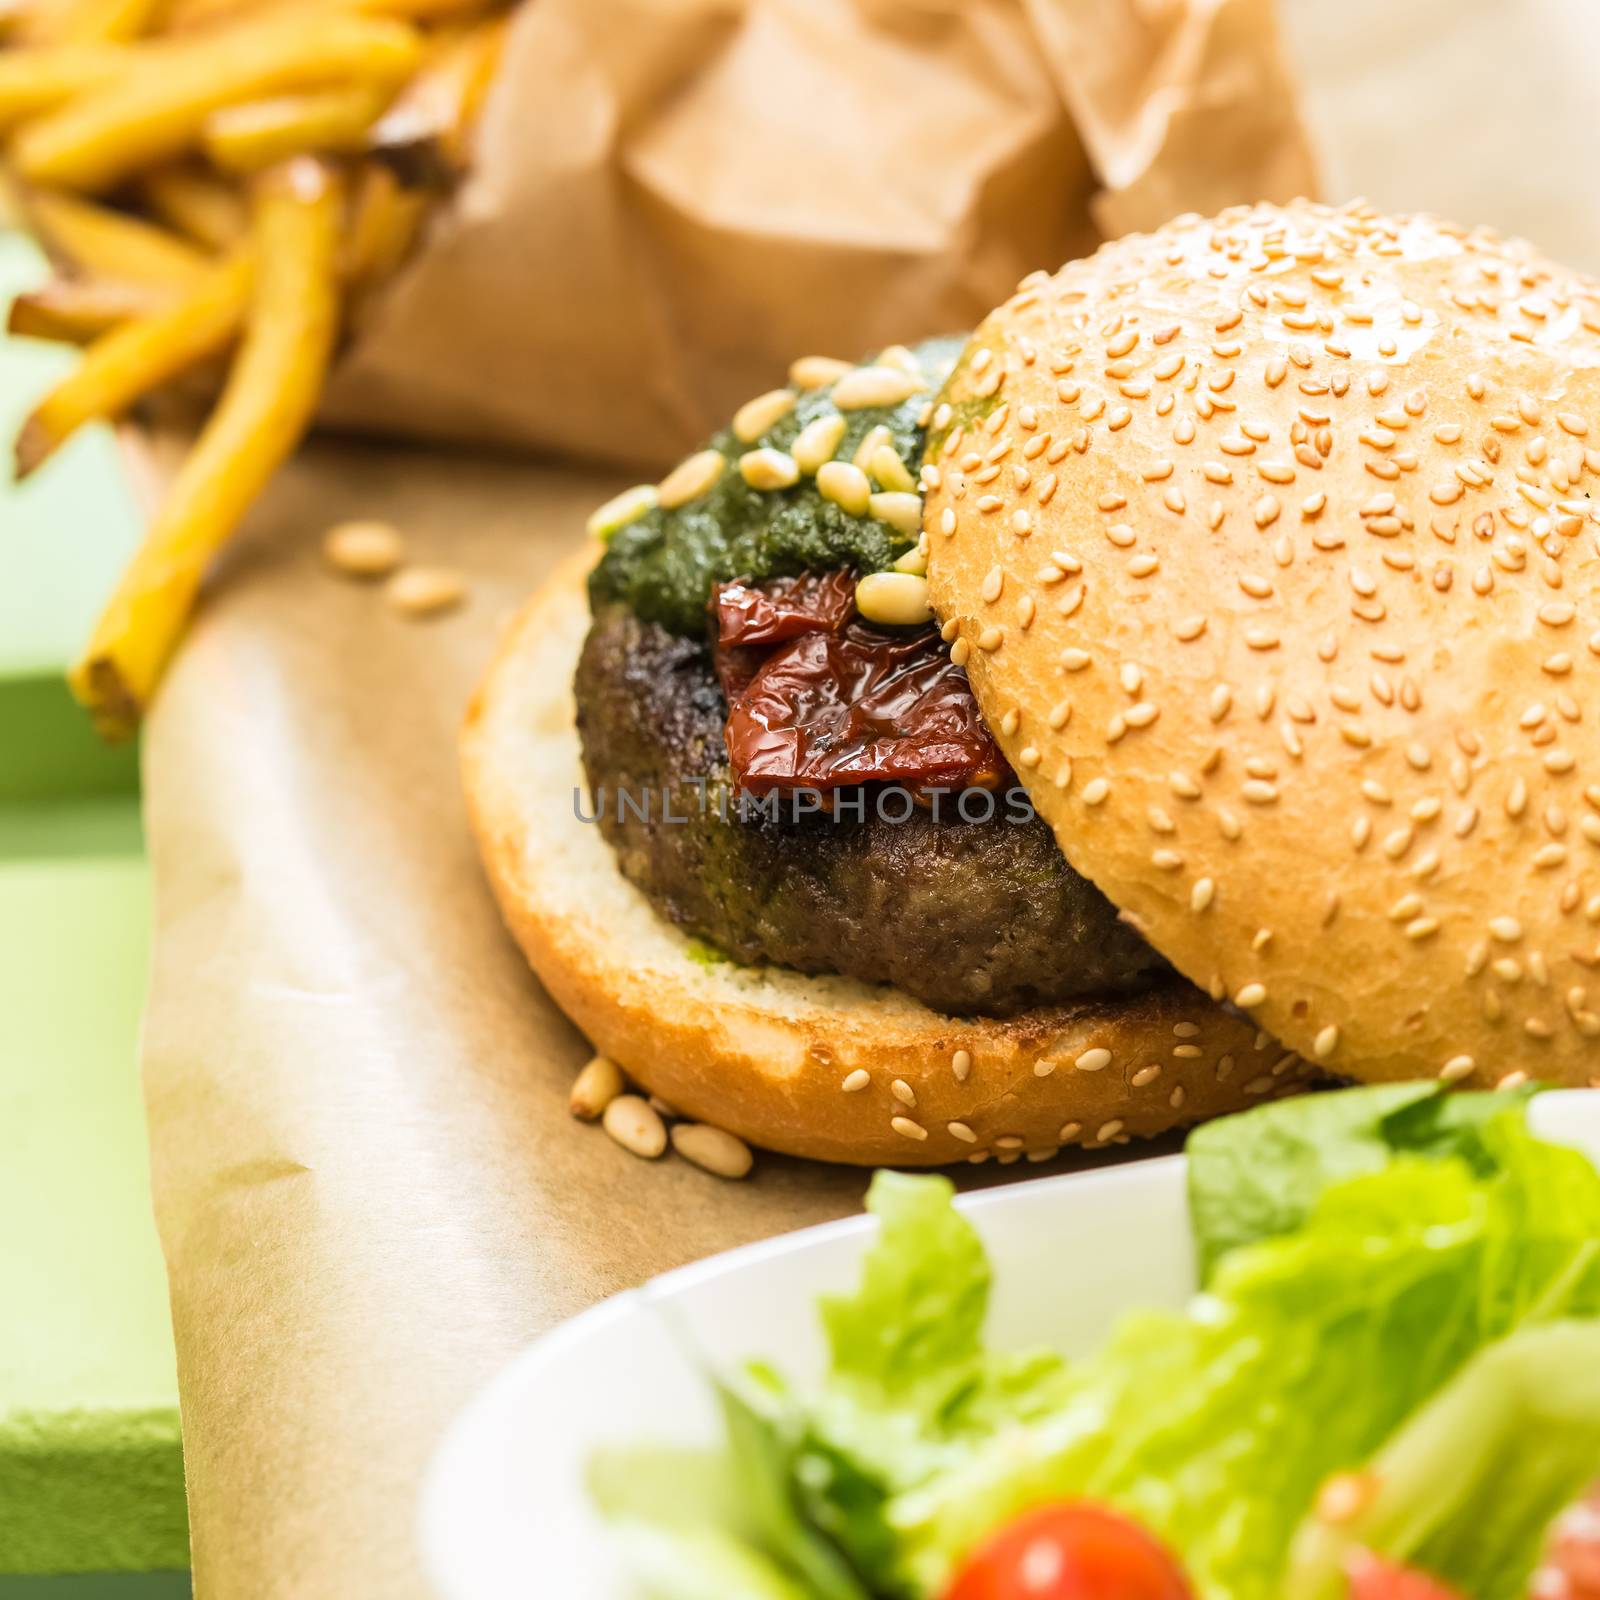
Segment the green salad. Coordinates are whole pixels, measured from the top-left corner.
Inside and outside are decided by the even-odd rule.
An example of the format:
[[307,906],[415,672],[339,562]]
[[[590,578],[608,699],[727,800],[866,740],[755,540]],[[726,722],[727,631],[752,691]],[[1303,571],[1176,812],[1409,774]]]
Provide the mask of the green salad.
[[719,1379],[728,1443],[717,1453],[634,1448],[594,1460],[590,1486],[647,1594],[662,1600],[1182,1600],[1425,1600],[1577,1600],[1600,1593],[1596,1516],[1561,1519],[1600,1479],[1600,1174],[1580,1153],[1537,1140],[1526,1123],[1526,1094],[1443,1094],[1433,1086],[1399,1085],[1297,1098],[1208,1125],[1189,1139],[1189,1211],[1202,1287],[1185,1310],[1131,1310],[1092,1355],[1071,1361],[1049,1349],[995,1352],[984,1343],[991,1265],[944,1178],[879,1173],[867,1201],[879,1224],[855,1290],[819,1306],[829,1359],[826,1380],[803,1391],[758,1361]]

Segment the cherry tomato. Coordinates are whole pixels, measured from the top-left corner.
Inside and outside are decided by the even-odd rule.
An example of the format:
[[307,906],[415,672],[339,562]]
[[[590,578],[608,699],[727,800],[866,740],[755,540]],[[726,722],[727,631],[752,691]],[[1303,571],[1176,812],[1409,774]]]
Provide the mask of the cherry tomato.
[[1374,1556],[1363,1554],[1351,1567],[1350,1600],[1459,1600],[1455,1593],[1430,1577],[1392,1564]]
[[1177,1563],[1153,1537],[1120,1513],[1092,1504],[1075,1502],[1047,1505],[1020,1517],[980,1546],[967,1560],[943,1600],[1193,1600],[1193,1591]]

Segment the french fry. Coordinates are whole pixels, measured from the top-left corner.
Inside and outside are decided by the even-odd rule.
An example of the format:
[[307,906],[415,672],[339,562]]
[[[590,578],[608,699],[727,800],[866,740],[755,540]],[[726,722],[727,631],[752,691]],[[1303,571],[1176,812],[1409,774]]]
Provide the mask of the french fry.
[[470,134],[495,72],[506,31],[506,18],[496,17],[474,26],[449,43],[406,86],[371,131],[370,151],[392,168],[403,184],[414,187],[443,186],[452,182],[466,165]]
[[269,0],[169,0],[166,22],[170,30],[177,31],[234,21],[243,13],[261,10]]
[[453,20],[480,14],[503,6],[507,0],[169,0],[167,26],[174,31],[213,26],[220,22],[235,20],[245,12],[278,11],[292,8],[328,10],[333,6],[361,15],[390,17],[418,22]]
[[55,40],[74,0],[5,0],[0,15],[3,26],[0,30],[8,40],[16,40],[26,44],[46,43]]
[[22,229],[26,226],[18,193],[15,185],[3,168],[0,168],[0,229]]
[[227,347],[237,335],[250,299],[254,270],[253,255],[247,249],[208,273],[195,288],[172,306],[129,321],[90,345],[81,362],[39,403],[21,427],[14,447],[17,479],[25,478],[85,423],[118,417],[140,398]]
[[346,283],[357,290],[387,280],[402,264],[419,234],[429,198],[419,191],[402,188],[394,173],[386,166],[370,163],[363,167],[355,187],[341,268]]
[[313,26],[303,13],[290,9],[163,44],[159,60],[135,63],[111,82],[26,125],[12,141],[15,169],[36,182],[92,191],[110,188],[130,174],[182,154],[196,142],[208,117],[223,106],[331,85],[396,85],[416,68],[423,48],[419,35],[405,23],[355,16],[340,10],[319,13]]
[[114,82],[136,57],[126,48],[101,45],[25,45],[0,53],[0,130],[8,129],[29,118],[53,112],[74,97]]
[[175,291],[189,288],[203,276],[209,264],[208,256],[158,224],[70,195],[32,189],[23,195],[24,215],[52,254],[93,276]]
[[117,280],[83,278],[54,280],[38,289],[17,295],[10,305],[6,330],[13,335],[77,344],[89,343],[131,319],[148,315],[171,304],[170,293]]
[[353,10],[365,15],[384,16],[421,23],[461,20],[504,8],[508,0],[338,0]]
[[67,43],[125,42],[139,37],[148,31],[164,8],[165,0],[71,0],[52,34]]
[[197,167],[177,165],[159,169],[142,178],[139,191],[151,211],[170,227],[202,247],[215,251],[230,248],[243,238],[248,223],[245,204],[232,184]]
[[257,172],[300,153],[339,154],[361,149],[388,96],[373,85],[357,85],[228,106],[210,115],[202,130],[202,146],[213,163],[226,171],[243,174]]
[[208,564],[311,421],[330,357],[339,318],[337,260],[342,204],[339,184],[324,164],[305,157],[265,175],[258,187],[251,232],[257,267],[244,332],[221,397],[68,679],[75,694],[109,736],[130,734],[150,700],[183,629]]

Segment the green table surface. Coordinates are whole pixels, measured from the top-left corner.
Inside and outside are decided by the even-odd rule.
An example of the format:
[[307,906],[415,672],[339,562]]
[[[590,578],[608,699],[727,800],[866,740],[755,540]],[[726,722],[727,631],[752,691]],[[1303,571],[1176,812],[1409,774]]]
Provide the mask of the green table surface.
[[[137,782],[132,750],[109,751],[92,736],[84,718],[73,714],[61,669],[84,640],[125,556],[137,542],[141,520],[121,475],[116,438],[105,426],[86,429],[24,484],[10,482],[11,441],[31,404],[74,360],[74,351],[42,341],[0,338],[0,548],[5,554],[6,581],[0,584],[0,802],[95,792],[132,792]],[[0,306],[47,275],[47,268],[30,239],[0,224]]]
[[[33,398],[72,362],[72,352],[34,341],[0,339],[0,538],[8,579],[0,588],[0,1216],[0,1446],[0,1600],[171,1600],[188,1590],[187,1552],[175,1367],[165,1277],[153,1222],[136,1042],[148,959],[150,888],[140,843],[135,752],[104,750],[65,691],[62,675],[139,533],[139,517],[122,477],[116,441],[107,428],[88,429],[24,485],[10,482],[9,442]],[[45,272],[36,250],[17,233],[0,230],[0,304]]]

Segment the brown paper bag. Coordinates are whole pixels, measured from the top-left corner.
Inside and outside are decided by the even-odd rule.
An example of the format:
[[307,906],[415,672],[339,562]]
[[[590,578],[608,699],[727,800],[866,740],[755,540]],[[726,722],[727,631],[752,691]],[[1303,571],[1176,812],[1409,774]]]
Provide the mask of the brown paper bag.
[[[494,459],[322,443],[283,473],[230,557],[154,709],[144,757],[159,929],[144,1048],[157,1212],[170,1272],[183,1402],[196,1584],[200,1600],[399,1600],[424,1593],[411,1533],[421,1470],[452,1414],[526,1340],[594,1299],[686,1260],[857,1207],[866,1174],[762,1157],[752,1181],[726,1185],[673,1158],[649,1167],[567,1116],[566,1093],[586,1047],[540,990],[500,926],[468,833],[456,775],[454,732],[501,618],[580,535],[585,514],[619,479]],[[1308,186],[1309,176],[1262,0],[534,0],[520,16],[483,132],[481,164],[355,348],[337,389],[338,416],[403,432],[656,460],[672,456],[809,348],[848,353],[971,323],[1022,274],[1091,243],[1089,150],[1112,225]],[[329,522],[351,516],[391,518],[420,558],[460,565],[473,580],[470,604],[432,624],[403,621],[374,590],[324,575],[315,544]]]
[[1087,252],[1100,235],[1156,226],[1177,212],[1308,192],[1314,181],[1268,0],[530,0],[518,12],[482,122],[473,172],[433,222],[424,248],[368,319],[329,396],[328,419],[343,426],[660,466],[686,452],[751,395],[772,387],[796,355],[814,351],[844,356],[971,327],[1029,271]]

